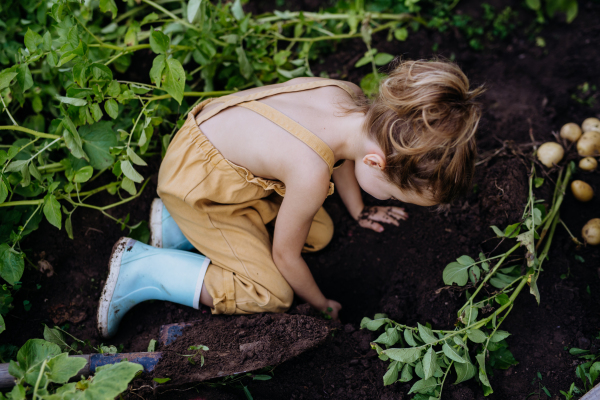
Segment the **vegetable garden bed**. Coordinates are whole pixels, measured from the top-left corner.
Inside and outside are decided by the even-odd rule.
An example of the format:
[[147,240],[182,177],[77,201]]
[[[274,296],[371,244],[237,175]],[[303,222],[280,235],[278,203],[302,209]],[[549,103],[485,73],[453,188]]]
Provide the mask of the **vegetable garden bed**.
[[[591,87],[600,84],[600,33],[598,1],[579,1],[580,15],[570,24],[555,20],[535,35],[545,41],[545,48],[520,30],[480,52],[472,49],[456,28],[442,33],[421,29],[404,42],[386,41],[386,34],[374,34],[372,46],[382,52],[426,59],[435,53],[456,60],[474,83],[485,83],[489,89],[483,97],[485,109],[477,139],[481,155],[472,193],[442,213],[411,205],[405,206],[410,218],[398,227],[387,226],[384,235],[362,229],[348,215],[339,197],[334,196],[324,204],[337,227],[333,242],[322,252],[304,255],[323,293],[343,304],[342,324],[329,323],[333,332],[323,344],[269,371],[273,378],[265,382],[248,378],[222,384],[169,386],[153,385],[143,380],[134,381],[132,389],[145,398],[245,399],[248,391],[254,399],[409,399],[410,382],[384,386],[382,378],[389,363],[380,361],[370,344],[379,334],[359,328],[361,318],[383,312],[395,321],[411,326],[428,322],[436,329],[454,330],[456,312],[466,300],[464,291],[444,287],[442,272],[445,266],[463,254],[489,253],[499,244],[490,225],[502,228],[519,220],[527,203],[529,164],[516,154],[531,152],[531,133],[538,144],[550,140],[563,124],[572,121],[580,123],[589,116],[600,117],[600,92]],[[513,334],[505,340],[517,364],[509,357],[488,375],[495,392],[487,398],[506,400],[564,398],[559,391],[567,391],[572,383],[584,389],[574,370],[581,361],[567,351],[574,347],[597,352],[600,345],[600,247],[578,247],[560,224],[538,283],[541,300],[539,307],[533,295],[521,294],[501,329]],[[42,336],[43,324],[61,326],[73,335],[99,346],[95,323],[97,303],[107,271],[108,258],[114,241],[128,232],[94,209],[79,209],[72,220],[74,241],[46,221],[20,244],[34,265],[52,264],[53,273],[27,268],[22,279],[23,285],[14,298],[15,309],[5,316],[7,330],[0,335],[0,343],[21,346],[26,340]],[[208,310],[195,310],[164,302],[147,302],[133,309],[124,319],[117,336],[109,342],[127,352],[145,351],[162,324],[199,320],[207,331],[222,324],[222,319],[245,319],[249,317],[210,316]],[[365,51],[363,41],[357,39],[339,43],[333,53],[311,66],[315,75],[326,71],[330,77],[358,83],[371,67],[353,68]],[[590,183],[597,195],[588,203],[579,203],[567,189],[560,217],[577,237],[587,220],[600,217],[600,172],[576,171],[574,177]],[[143,170],[150,183],[137,199],[109,211],[114,218],[124,218],[128,213],[132,222],[147,220],[156,185],[160,156],[155,156]],[[454,386],[455,375],[450,374],[442,399],[468,400],[484,398],[482,388],[473,380]],[[154,56],[140,54],[139,67],[122,79],[146,81]],[[557,174],[543,175],[540,165],[536,171],[546,180],[534,193],[550,202]],[[510,3],[524,25],[533,19],[518,1],[490,1],[499,9]],[[482,9],[478,1],[461,1],[457,9],[462,13],[481,16]],[[115,201],[105,192],[95,195],[94,204],[108,204]],[[251,4],[255,12],[274,9],[272,4]],[[102,175],[97,182],[99,187],[112,181]],[[579,159],[571,147],[565,159]],[[304,10],[319,6],[307,1]],[[365,196],[367,206],[377,202]]]

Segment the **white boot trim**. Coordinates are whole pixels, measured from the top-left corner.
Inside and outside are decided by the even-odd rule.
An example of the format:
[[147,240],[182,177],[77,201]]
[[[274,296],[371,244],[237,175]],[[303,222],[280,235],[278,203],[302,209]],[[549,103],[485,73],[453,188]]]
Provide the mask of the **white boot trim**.
[[193,303],[193,308],[198,309],[199,309],[201,292],[204,279],[208,267],[211,261],[209,258],[205,257],[205,259],[201,267],[198,277],[196,285]]

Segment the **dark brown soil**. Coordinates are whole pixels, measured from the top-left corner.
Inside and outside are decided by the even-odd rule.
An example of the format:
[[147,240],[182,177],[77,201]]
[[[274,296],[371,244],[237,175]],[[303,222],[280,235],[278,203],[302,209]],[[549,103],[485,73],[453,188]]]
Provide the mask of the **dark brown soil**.
[[[385,36],[374,37],[373,47],[412,59],[432,57],[432,45],[439,44],[440,56],[454,57],[474,83],[488,86],[483,101],[485,108],[477,141],[484,161],[478,166],[473,193],[442,212],[406,204],[410,219],[397,227],[390,226],[381,234],[362,229],[350,218],[338,196],[334,196],[324,204],[337,226],[331,245],[321,252],[304,256],[324,294],[342,303],[342,326],[328,334],[323,344],[277,366],[270,381],[241,380],[255,399],[408,399],[409,383],[383,387],[382,377],[388,364],[379,360],[368,344],[377,334],[357,329],[362,317],[385,311],[392,318],[407,324],[431,322],[435,328],[451,328],[465,296],[443,289],[442,269],[460,255],[492,250],[496,245],[490,225],[502,227],[519,220],[526,199],[528,170],[523,162],[512,153],[530,142],[530,128],[537,141],[551,140],[563,123],[600,115],[600,105],[585,106],[570,98],[582,83],[600,84],[597,67],[600,63],[600,3],[580,0],[580,14],[570,26],[557,20],[537,34],[545,38],[546,48],[542,48],[520,31],[478,53],[469,48],[466,39],[452,29],[445,34],[424,30],[412,34],[406,42],[387,42]],[[524,290],[502,328],[512,333],[507,342],[519,364],[505,371],[494,371],[490,381],[495,391],[489,399],[520,400],[538,389],[530,384],[539,370],[553,400],[573,382],[582,387],[574,372],[577,360],[564,349],[570,347],[599,348],[596,338],[600,329],[600,248],[577,248],[561,226],[540,279],[541,306]],[[56,271],[49,278],[32,268],[27,269],[23,278],[24,286],[15,298],[16,309],[6,316],[7,331],[0,336],[1,342],[21,346],[28,338],[41,337],[44,324],[65,326],[74,336],[100,344],[95,327],[95,314],[112,244],[125,233],[112,221],[93,210],[80,209],[73,215],[74,241],[44,222],[22,245],[34,264],[43,252]],[[231,326],[261,338],[275,323],[241,328],[250,321],[263,321],[267,316],[211,317],[206,309],[196,310],[165,302],[147,302],[136,307],[125,317],[118,334],[110,343],[123,346],[124,351],[145,351],[151,338],[157,339],[161,324],[201,320],[193,331],[203,343],[190,339],[189,343],[235,349],[249,338],[227,334],[217,345],[207,344]],[[215,382],[191,387],[183,385],[152,391],[136,386],[136,392],[146,398],[246,399],[240,385],[221,386]],[[331,77],[359,82],[369,68],[353,69],[353,64],[366,50],[359,40],[337,45],[335,53],[314,66],[315,72],[328,71]],[[600,195],[587,203],[578,203],[568,192],[560,216],[577,237],[588,219],[600,216]],[[138,200],[108,211],[118,218],[130,213],[132,222],[147,219],[151,201],[155,196],[155,176]],[[484,398],[481,390],[474,380],[460,385],[447,385],[442,399],[470,400]],[[590,183],[596,192],[600,193],[600,172],[577,172],[576,177]],[[528,24],[533,18],[517,1],[490,1],[495,7],[510,4]],[[474,15],[482,11],[478,0],[460,1],[460,11]],[[169,374],[175,382],[185,379],[190,367],[183,363]],[[538,195],[548,197],[554,173],[550,173]],[[160,160],[156,160],[144,171],[146,176],[156,174]],[[94,204],[108,204],[115,199],[99,193]],[[486,158],[508,141],[508,148],[494,157]],[[23,300],[31,301],[31,311],[23,311]],[[365,195],[367,205],[381,204]],[[307,1],[305,7],[319,7]]]
[[[192,326],[185,328],[183,334],[172,343],[158,349],[163,354],[151,377],[171,378],[170,384],[177,384],[202,381],[217,377],[223,377],[234,374],[257,370],[273,365],[277,365],[323,342],[330,331],[324,319],[301,315],[279,314],[259,314],[244,318],[216,316],[206,314]],[[201,356],[189,348],[197,345],[205,345],[209,350],[204,352],[204,366],[201,362]],[[190,361],[181,355],[194,355]]]

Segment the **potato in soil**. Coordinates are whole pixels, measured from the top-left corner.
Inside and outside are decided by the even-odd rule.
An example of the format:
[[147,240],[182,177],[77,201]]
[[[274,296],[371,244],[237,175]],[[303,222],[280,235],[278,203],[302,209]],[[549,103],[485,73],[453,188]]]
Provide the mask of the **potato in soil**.
[[537,156],[541,163],[550,168],[562,160],[564,154],[564,150],[562,146],[555,142],[546,142],[540,146],[537,152]]
[[585,224],[582,230],[582,236],[584,240],[587,244],[594,245],[600,244],[600,218],[593,218]]
[[600,120],[597,118],[591,117],[583,121],[582,126],[583,132],[593,131],[600,132]]
[[594,196],[594,192],[591,186],[585,182],[578,180],[574,180],[571,184],[571,189],[573,194],[576,199],[582,202],[587,202],[591,200]]
[[597,167],[598,164],[596,160],[592,157],[585,157],[580,160],[579,164],[579,168],[586,171],[594,171]]
[[581,137],[582,133],[582,131],[580,127],[575,123],[571,122],[564,125],[563,126],[560,131],[560,136],[565,139],[571,142],[575,142]]
[[591,156],[595,155],[600,154],[600,132],[588,131],[583,134],[577,143],[577,151],[580,156]]

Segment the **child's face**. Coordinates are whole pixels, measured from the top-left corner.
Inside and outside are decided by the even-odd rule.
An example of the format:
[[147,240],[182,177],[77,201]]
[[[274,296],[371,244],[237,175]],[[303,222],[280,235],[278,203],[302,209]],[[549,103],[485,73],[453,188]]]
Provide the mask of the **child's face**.
[[379,154],[367,154],[363,159],[362,163],[356,161],[355,168],[355,175],[361,188],[372,196],[380,200],[384,200],[395,199],[405,203],[409,203],[421,206],[432,206],[438,204],[431,199],[430,193],[426,192],[419,194],[413,191],[403,190],[386,180],[382,170],[385,166],[385,161]]

